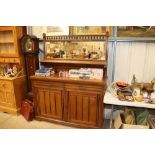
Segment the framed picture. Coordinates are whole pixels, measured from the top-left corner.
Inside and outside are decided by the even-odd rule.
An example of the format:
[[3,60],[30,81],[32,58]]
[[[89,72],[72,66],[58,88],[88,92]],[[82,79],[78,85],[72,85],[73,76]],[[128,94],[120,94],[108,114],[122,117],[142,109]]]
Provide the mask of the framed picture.
[[117,26],[117,37],[155,37],[155,26]]
[[69,26],[43,26],[42,29],[42,33],[46,33],[47,36],[51,36],[62,35],[69,35]]
[[104,26],[72,26],[70,32],[70,34],[75,35],[102,35],[107,33],[105,32],[110,32],[110,27]]

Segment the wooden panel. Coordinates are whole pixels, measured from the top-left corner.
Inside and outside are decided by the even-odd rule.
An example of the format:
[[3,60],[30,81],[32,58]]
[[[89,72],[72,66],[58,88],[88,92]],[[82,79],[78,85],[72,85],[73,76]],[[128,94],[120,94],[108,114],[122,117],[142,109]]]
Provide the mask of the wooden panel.
[[27,72],[28,76],[34,75],[35,73],[35,68],[36,70],[35,65],[35,61],[34,56],[29,54],[28,56],[28,54],[24,57],[26,57],[26,62]]
[[7,91],[12,92],[13,90],[13,82],[11,81],[0,80],[0,89],[4,91]]
[[[36,87],[40,88],[44,88],[45,90],[45,88],[49,90],[51,87],[53,91],[56,90],[63,90],[64,86],[62,83],[58,82],[51,82],[50,80],[50,82],[47,80],[53,77],[45,77],[35,76],[37,78],[42,79],[42,77],[44,81],[41,80],[35,81],[32,80],[33,81],[33,85]],[[34,76],[31,76],[31,80],[32,79]]]
[[6,103],[6,96],[4,95],[6,95],[4,91],[0,90],[0,105],[5,105]]
[[75,90],[77,93],[79,91],[92,92],[96,94],[101,93],[99,92],[103,91],[103,85],[100,86],[102,87],[98,87],[94,82],[93,88],[92,85],[88,85],[78,84],[79,85],[73,84],[75,85],[71,84],[66,84],[66,88],[68,92],[69,91]]
[[44,90],[39,90],[39,95],[40,103],[39,101],[40,109],[41,114],[44,114],[49,116],[50,117],[58,118],[58,119],[62,118],[62,101],[61,92],[54,91],[46,89],[42,89]]
[[20,110],[22,101],[25,99],[26,89],[26,80],[25,76],[23,76],[15,78],[13,83],[14,91],[16,102],[16,108],[18,108],[20,112]]
[[83,121],[88,122],[89,120],[89,100],[88,96],[83,96]]
[[62,107],[63,109],[62,95],[61,91],[57,91],[50,89],[45,89],[41,88],[43,89],[39,89],[39,100],[40,114],[43,116],[56,119],[62,119],[62,110],[63,112]]
[[15,97],[14,92],[5,91],[5,89],[1,89],[3,90],[0,90],[0,105],[7,107],[11,107],[9,108],[15,107]]
[[77,114],[76,109],[77,111],[76,106],[77,106],[76,103],[77,105],[76,96],[74,95],[70,95],[69,93],[69,106],[70,110],[69,111],[71,121],[72,120],[76,120],[77,116]]
[[74,123],[83,124],[87,124],[91,126],[97,126],[98,111],[97,94],[95,94],[84,92],[70,92],[69,95],[69,109],[70,107],[69,114],[69,121]]
[[56,111],[55,113],[55,94],[52,92],[50,92],[50,105],[51,111],[51,115],[55,115]]
[[77,98],[77,120],[81,120],[82,122],[83,118],[83,103],[82,99],[83,101],[82,95],[78,95]]
[[39,58],[35,55],[37,54],[24,53],[25,55],[24,54],[25,58],[26,69],[27,79],[27,83],[28,91],[32,91],[32,85],[30,80],[30,76],[35,74],[35,70],[37,70],[39,68],[37,59]]
[[45,114],[45,95],[44,91],[39,90],[39,98],[40,112],[41,114]]
[[96,118],[97,120],[97,97],[93,96],[95,97],[90,97],[90,101],[89,110],[89,121],[95,124],[97,122]]
[[61,97],[61,93],[55,93],[56,103],[55,102],[56,108],[56,115],[61,118],[62,116],[62,104]]
[[8,106],[13,107],[15,107],[15,100],[14,93],[10,92],[12,93],[9,92],[7,92],[5,93],[6,99],[6,104],[7,102]]
[[98,122],[97,122],[99,127],[103,128],[103,123],[104,125],[103,121],[104,123],[103,115],[104,117],[104,109],[103,111],[104,107],[103,100],[103,95],[99,95],[101,96],[97,96],[98,98],[98,102],[97,100],[98,106]]
[[45,101],[46,113],[49,114],[50,114],[50,103],[49,92],[47,91],[45,91]]

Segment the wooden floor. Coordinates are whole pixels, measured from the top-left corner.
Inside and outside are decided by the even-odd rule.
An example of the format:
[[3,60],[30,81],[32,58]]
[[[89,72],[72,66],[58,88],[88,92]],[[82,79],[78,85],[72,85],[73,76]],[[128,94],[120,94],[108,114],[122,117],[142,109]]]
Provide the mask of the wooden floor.
[[[75,128],[67,126],[51,123],[43,121],[38,121],[34,120],[29,122],[24,119],[22,115],[16,116],[5,113],[0,112],[0,129],[75,129]],[[106,119],[105,124],[105,128],[108,128],[109,124],[108,126],[108,122]]]

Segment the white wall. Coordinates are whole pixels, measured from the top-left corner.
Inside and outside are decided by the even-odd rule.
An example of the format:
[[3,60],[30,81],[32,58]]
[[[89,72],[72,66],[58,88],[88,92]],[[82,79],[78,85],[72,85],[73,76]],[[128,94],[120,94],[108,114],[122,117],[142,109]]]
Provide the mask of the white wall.
[[130,83],[134,73],[136,76],[138,81],[141,82],[150,82],[155,76],[155,43],[145,43],[127,42],[120,42],[118,43],[117,44],[116,50],[115,69],[114,67],[115,72],[114,77],[114,81],[122,81]]
[[44,27],[41,26],[28,26],[27,29],[28,34],[33,35],[34,35],[39,38],[43,38],[42,32],[42,28]]

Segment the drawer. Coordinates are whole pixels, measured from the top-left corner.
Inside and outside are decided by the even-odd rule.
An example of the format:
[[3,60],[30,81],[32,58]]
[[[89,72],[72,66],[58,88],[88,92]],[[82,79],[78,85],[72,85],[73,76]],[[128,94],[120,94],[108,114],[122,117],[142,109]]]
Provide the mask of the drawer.
[[11,63],[20,63],[20,59],[18,58],[10,58],[9,61]]
[[0,89],[3,91],[13,91],[13,85],[12,81],[2,81],[1,79],[0,84]]
[[14,58],[13,62],[14,60],[14,63],[19,63],[20,62],[19,58]]
[[0,62],[5,62],[5,58],[0,58]]
[[12,63],[14,62],[14,58],[9,58],[9,62]]
[[9,58],[4,58],[4,62],[9,63]]
[[4,62],[9,63],[20,63],[20,59],[18,58],[0,58],[0,62],[3,62],[6,63]]
[[65,87],[67,91],[73,91],[71,90],[82,91],[88,91],[97,92],[95,93],[99,92],[103,92],[103,87],[102,86],[100,87],[101,86],[89,85],[80,84],[82,85],[77,84],[79,85],[73,84],[75,85],[71,84],[66,84]]
[[45,88],[52,89],[63,90],[64,88],[64,84],[55,82],[51,82],[41,81],[34,81],[32,82],[34,87]]

